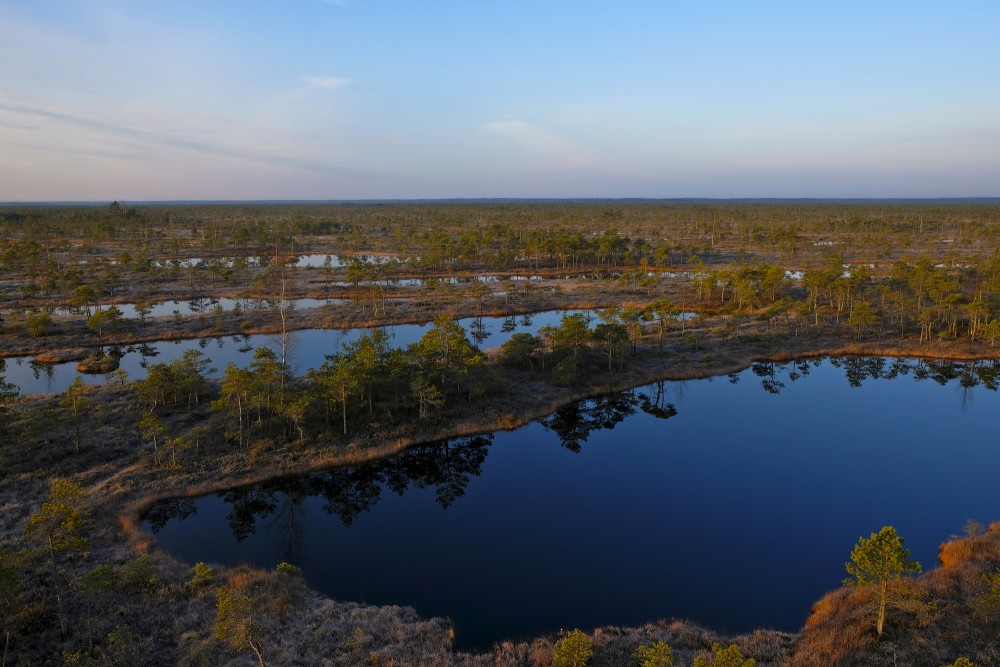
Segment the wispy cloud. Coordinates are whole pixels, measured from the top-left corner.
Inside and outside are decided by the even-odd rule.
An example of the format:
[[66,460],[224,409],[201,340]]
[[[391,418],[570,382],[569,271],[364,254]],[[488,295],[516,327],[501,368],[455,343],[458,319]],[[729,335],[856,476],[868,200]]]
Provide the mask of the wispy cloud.
[[523,120],[504,120],[487,123],[482,127],[486,130],[501,134],[511,139],[521,147],[544,158],[558,162],[562,167],[579,168],[590,166],[599,161],[596,153],[548,129]]
[[[161,118],[158,123],[127,122],[121,118],[111,119],[98,118],[82,114],[16,104],[0,100],[0,121],[4,124],[17,124],[19,119],[31,119],[50,128],[67,128],[86,133],[93,137],[102,137],[110,142],[99,152],[106,157],[112,147],[134,151],[147,159],[153,149],[171,148],[211,156],[316,172],[335,173],[341,170],[336,166],[301,155],[301,151],[289,146],[274,146],[275,150],[253,150],[234,143],[213,139],[210,132],[202,132],[200,138],[192,128],[185,129],[183,124],[169,130]],[[97,153],[81,145],[79,151]],[[62,150],[70,150],[72,146],[66,145]]]
[[308,86],[314,88],[320,88],[334,90],[348,85],[352,82],[348,78],[328,76],[304,75],[301,80]]

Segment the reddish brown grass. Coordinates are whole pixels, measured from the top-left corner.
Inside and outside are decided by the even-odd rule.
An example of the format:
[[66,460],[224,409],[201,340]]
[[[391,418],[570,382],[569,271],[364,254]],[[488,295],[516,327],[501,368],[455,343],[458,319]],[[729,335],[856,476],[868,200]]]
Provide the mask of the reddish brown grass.
[[941,545],[939,549],[939,561],[943,568],[954,567],[973,561],[996,563],[1000,563],[1000,532],[991,530],[983,536],[975,537],[954,539]]

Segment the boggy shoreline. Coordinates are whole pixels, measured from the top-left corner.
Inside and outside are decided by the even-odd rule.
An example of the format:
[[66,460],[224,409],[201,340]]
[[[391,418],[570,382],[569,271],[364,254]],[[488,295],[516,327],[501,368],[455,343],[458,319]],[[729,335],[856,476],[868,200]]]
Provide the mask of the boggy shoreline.
[[[192,468],[172,471],[151,465],[135,451],[135,443],[123,434],[118,455],[91,461],[68,455],[45,468],[52,477],[70,478],[84,486],[93,509],[91,557],[83,567],[126,564],[144,555],[153,565],[164,593],[142,611],[159,654],[149,664],[244,664],[246,660],[210,638],[216,596],[191,593],[192,564],[179,562],[156,547],[156,539],[140,530],[142,514],[156,501],[205,494],[272,479],[383,458],[423,442],[518,428],[572,402],[659,381],[695,379],[736,373],[759,361],[783,361],[830,356],[885,356],[963,361],[998,358],[996,351],[981,345],[950,342],[941,344],[854,342],[813,332],[796,337],[789,334],[774,335],[759,325],[722,338],[706,324],[688,329],[688,336],[672,336],[663,355],[643,346],[618,373],[600,372],[568,388],[549,385],[543,377],[523,371],[503,370],[507,381],[484,410],[481,403],[457,404],[438,425],[416,429],[412,424],[357,436],[346,444],[312,443],[306,446],[218,455]],[[299,582],[281,582],[295,599],[295,609],[268,621],[264,628],[271,648],[269,664],[320,664],[319,656],[334,655],[329,664],[360,664],[350,634],[360,629],[367,638],[361,663],[403,665],[549,665],[555,636],[545,636],[523,642],[504,642],[492,652],[473,654],[452,651],[451,629],[446,619],[421,619],[410,609],[334,601]],[[864,602],[837,590],[816,603],[813,616],[798,634],[764,630],[731,638],[682,621],[663,621],[636,628],[601,628],[592,631],[595,653],[591,665],[625,665],[638,644],[666,640],[674,647],[678,665],[687,665],[716,641],[736,643],[760,665],[841,665],[823,641],[823,632],[853,632],[852,659],[879,654],[885,648],[851,612]],[[40,506],[49,484],[25,461],[12,472],[21,491],[3,500],[11,518],[6,521],[4,541],[8,544],[26,518]],[[984,536],[963,543],[977,563],[995,552],[1000,563],[1000,525]],[[128,388],[102,386],[98,395],[114,410],[127,411]],[[13,655],[40,655],[56,638],[16,641]],[[274,573],[241,573],[241,568],[220,568],[219,579],[250,576],[276,587]],[[200,663],[191,658],[194,653],[210,657]],[[937,569],[923,576],[945,578]],[[942,665],[918,660],[910,664]],[[804,657],[804,650],[823,659]],[[46,401],[52,398],[34,397],[28,401]]]
[[[800,359],[839,356],[876,356],[961,361],[997,358],[997,354],[983,355],[982,351],[953,346],[911,344],[904,346],[872,342],[817,341],[802,338],[797,346],[762,352],[754,342],[732,346],[733,341],[705,341],[700,353],[679,360],[676,352],[661,356],[647,349],[632,359],[624,372],[593,378],[571,389],[554,387],[532,375],[520,372],[508,373],[508,388],[501,406],[484,412],[468,408],[434,429],[417,433],[389,433],[369,439],[366,444],[353,443],[346,451],[321,451],[321,456],[290,457],[279,467],[272,465],[254,467],[222,479],[191,481],[187,484],[166,486],[134,497],[119,518],[134,546],[143,551],[155,546],[155,539],[138,530],[143,513],[155,502],[172,498],[197,496],[269,480],[388,457],[422,442],[473,435],[498,430],[512,430],[541,418],[564,405],[599,395],[625,390],[653,382],[709,378],[740,372],[756,362],[782,362]],[[606,628],[594,630],[597,644],[604,638],[608,662],[599,659],[592,664],[615,664],[616,646],[643,641],[653,637],[670,637],[674,642],[678,657],[695,655],[716,640],[734,641],[762,664],[809,664],[794,657],[804,634],[762,630],[747,635],[725,637],[683,621],[662,621],[639,628]],[[532,652],[546,654],[545,647],[554,640],[549,636],[518,644],[504,642],[494,653],[529,656]],[[498,656],[460,654],[455,657],[455,664],[478,664],[477,660]],[[517,404],[518,412],[504,409]],[[535,657],[539,664],[544,664],[544,657]],[[711,363],[702,361],[709,352]],[[988,535],[995,543],[995,530]],[[838,590],[825,597],[843,594]]]

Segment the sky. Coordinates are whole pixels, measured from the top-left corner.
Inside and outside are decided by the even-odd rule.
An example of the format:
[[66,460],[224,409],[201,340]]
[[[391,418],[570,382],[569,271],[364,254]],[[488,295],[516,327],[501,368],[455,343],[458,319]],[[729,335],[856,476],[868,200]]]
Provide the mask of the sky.
[[995,0],[842,2],[578,0],[171,0],[0,0],[0,201],[106,201],[258,199],[377,199],[517,197],[714,197],[1000,197],[1000,3]]

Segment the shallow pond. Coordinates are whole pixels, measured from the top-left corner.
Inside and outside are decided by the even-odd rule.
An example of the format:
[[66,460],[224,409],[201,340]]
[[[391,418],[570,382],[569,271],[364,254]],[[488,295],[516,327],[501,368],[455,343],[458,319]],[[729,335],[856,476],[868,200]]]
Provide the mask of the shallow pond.
[[[241,311],[272,310],[275,302],[267,299],[236,299],[224,298],[204,298],[184,300],[168,300],[150,304],[146,317],[151,318],[173,316],[185,316],[196,315],[212,316],[219,310],[229,313],[238,307]],[[303,298],[286,300],[293,308],[317,308],[330,305],[342,305],[348,301],[344,299],[326,299]],[[135,303],[122,303],[120,304],[102,304],[100,308],[105,309],[113,305],[120,311],[122,317],[129,319],[138,319],[139,315]],[[55,314],[68,315],[86,315],[88,311],[81,307],[75,308],[55,308]]]
[[[313,253],[295,255],[289,259],[290,264],[302,268],[341,268],[356,260],[373,265],[398,263],[407,261],[406,257],[392,256],[339,254],[320,254]],[[231,257],[209,258],[189,257],[184,259],[174,260],[157,260],[152,263],[159,268],[170,267],[185,268],[216,261],[220,266],[231,267],[236,264],[236,258]],[[274,260],[273,256],[249,256],[238,258],[245,262],[247,266],[268,266]]]
[[[187,350],[200,350],[211,362],[211,376],[220,376],[228,362],[244,367],[252,360],[255,347],[269,346],[277,350],[278,338],[274,335],[253,335],[249,336],[231,336],[175,341],[163,341],[114,349],[121,355],[120,366],[132,380],[145,378],[147,364],[168,362],[181,358]],[[7,358],[4,373],[7,382],[14,384],[22,394],[64,391],[78,375],[90,384],[99,384],[108,381],[104,375],[78,374],[75,361],[50,365],[35,363],[32,357]],[[559,324],[564,311],[553,310],[526,315],[499,317],[465,318],[457,321],[468,332],[469,338],[483,349],[500,346],[516,333],[536,333],[540,327]],[[318,368],[325,359],[325,355],[342,351],[342,345],[356,340],[371,328],[341,329],[310,329],[293,332],[290,336],[292,343],[292,368],[299,375],[311,368]],[[431,323],[395,325],[384,327],[393,337],[392,344],[403,347],[419,340],[431,327]]]
[[813,602],[845,579],[844,565],[859,537],[893,524],[924,567],[934,566],[938,546],[972,517],[985,523],[1000,517],[1000,488],[996,486],[999,364],[994,361],[956,364],[854,357],[782,364],[758,364],[734,376],[657,384],[569,406],[515,431],[418,446],[388,460],[156,505],[144,523],[164,549],[186,562],[250,563],[271,569],[282,560],[298,564],[311,584],[339,599],[411,605],[423,614],[453,619],[458,647],[489,648],[493,642],[576,627],[639,624],[660,618],[687,618],[720,630],[749,631],[762,626],[793,631],[803,626]]

